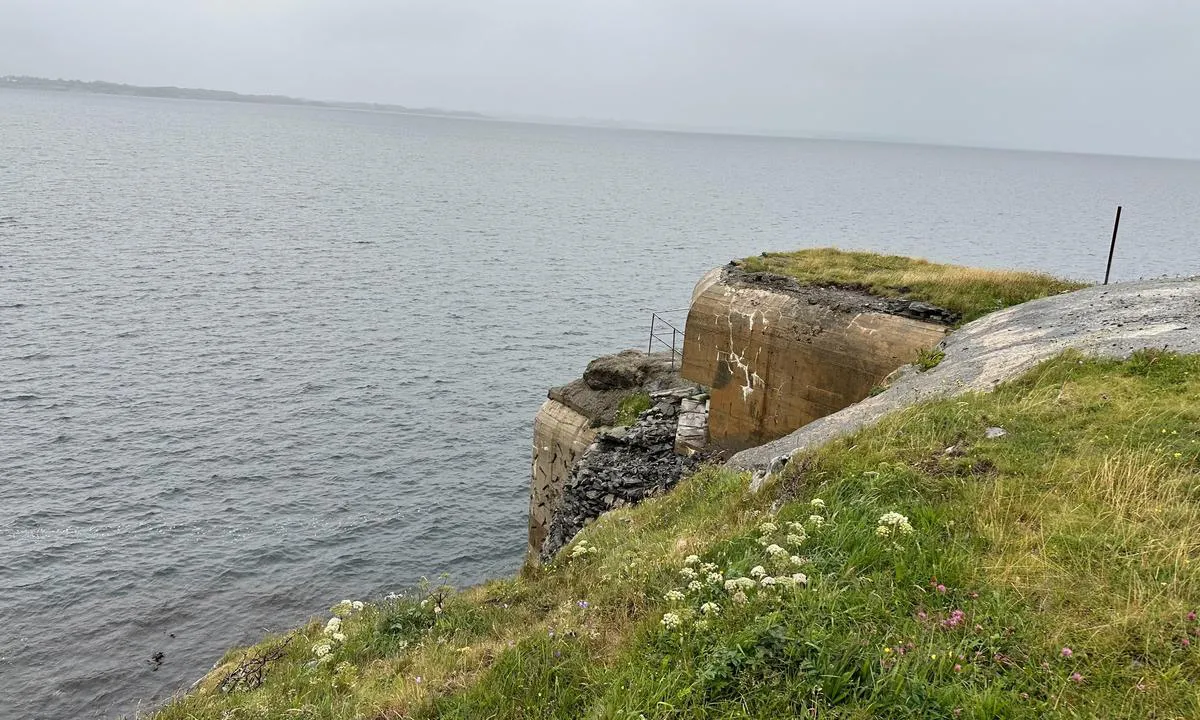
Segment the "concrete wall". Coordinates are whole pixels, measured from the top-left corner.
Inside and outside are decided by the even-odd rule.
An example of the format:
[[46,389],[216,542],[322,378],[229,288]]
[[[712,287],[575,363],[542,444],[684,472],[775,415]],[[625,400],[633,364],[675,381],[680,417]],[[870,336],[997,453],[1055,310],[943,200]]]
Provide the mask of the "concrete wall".
[[570,475],[571,468],[594,440],[597,431],[591,427],[591,420],[567,406],[554,400],[546,400],[534,419],[530,508],[527,558],[536,563],[553,517],[559,508],[564,479]]
[[708,427],[709,440],[713,445],[735,451],[768,442],[865,398],[876,385],[897,368],[914,360],[920,350],[933,347],[944,338],[947,325],[895,314],[909,311],[909,306],[850,290],[756,283],[727,268],[708,273],[696,287],[687,320],[682,371],[683,378],[711,387]]

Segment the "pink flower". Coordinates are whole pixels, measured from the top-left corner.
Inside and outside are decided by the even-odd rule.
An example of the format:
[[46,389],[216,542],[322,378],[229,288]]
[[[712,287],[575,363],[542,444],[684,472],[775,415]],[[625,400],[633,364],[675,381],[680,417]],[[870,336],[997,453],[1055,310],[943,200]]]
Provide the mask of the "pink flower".
[[1191,642],[1190,641],[1187,637],[1184,637],[1181,642],[1181,643],[1185,648],[1190,646]]
[[956,672],[961,672],[962,668],[961,664],[956,663],[952,669]]
[[927,614],[923,611],[918,611],[917,613],[917,617],[921,620],[925,620],[927,618]]
[[1069,647],[1064,647],[1060,650],[1062,657],[1067,658],[1071,658],[1073,655],[1073,650]]
[[1188,613],[1186,617],[1188,621],[1195,621],[1195,620],[1197,616],[1195,612],[1193,611],[1192,611]]
[[1083,677],[1080,673],[1076,672],[1069,677],[1069,679],[1077,684],[1081,684],[1085,681]]
[[937,592],[940,593],[945,593],[947,589],[946,590],[946,586],[942,584],[938,584],[936,587]]

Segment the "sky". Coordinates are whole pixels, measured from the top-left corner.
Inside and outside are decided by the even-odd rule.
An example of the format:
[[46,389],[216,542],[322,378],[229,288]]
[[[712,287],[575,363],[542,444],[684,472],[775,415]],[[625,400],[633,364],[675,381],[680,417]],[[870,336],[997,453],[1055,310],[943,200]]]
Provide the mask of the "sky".
[[370,101],[474,111],[503,116],[603,120],[671,127],[812,136],[860,137],[1031,149],[1200,158],[1200,3],[1195,0],[540,0],[0,0],[0,73],[285,94],[316,99]]

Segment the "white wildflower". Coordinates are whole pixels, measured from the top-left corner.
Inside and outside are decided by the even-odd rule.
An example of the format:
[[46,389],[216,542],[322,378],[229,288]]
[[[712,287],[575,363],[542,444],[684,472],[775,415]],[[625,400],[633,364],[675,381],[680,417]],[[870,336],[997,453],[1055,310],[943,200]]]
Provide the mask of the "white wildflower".
[[755,580],[745,577],[731,579],[726,581],[724,585],[726,591],[731,592],[754,588],[757,584]]
[[312,648],[312,652],[319,658],[323,658],[331,652],[332,648],[331,644],[327,641],[323,641],[315,644]]
[[721,585],[724,580],[723,574],[716,572],[710,572],[706,578],[706,582],[711,585]]
[[820,509],[824,509],[826,506],[825,502],[819,498],[814,498],[810,501],[810,505],[814,508]]
[[766,589],[771,589],[776,583],[775,578],[769,576],[765,576],[760,581],[760,586]]
[[881,525],[876,528],[876,534],[881,537],[888,537],[891,533],[891,529],[887,526]]
[[705,617],[695,622],[695,627],[699,630],[707,630],[709,627],[709,621]]
[[907,517],[897,512],[893,511],[884,514],[880,517],[878,522],[880,527],[888,527],[893,531],[902,534],[909,534],[914,531]]
[[762,535],[756,540],[759,545],[764,547],[772,543],[772,539],[770,535]]
[[791,533],[786,536],[785,540],[787,544],[794,547],[802,545],[807,538],[806,535],[794,533]]
[[794,573],[791,577],[796,585],[807,585],[808,581],[808,577],[803,573]]
[[[795,583],[792,577],[781,575],[773,578],[775,585],[781,587],[793,587]],[[765,581],[768,578],[764,578]]]
[[805,529],[803,523],[796,521],[790,521],[786,523],[787,529],[792,532],[804,536],[805,534]]
[[731,596],[731,600],[736,604],[743,605],[748,602],[748,598],[746,594],[742,590],[738,590],[736,593]]
[[700,568],[701,572],[708,573],[713,573],[718,570],[718,566],[713,563],[706,563],[701,564]]
[[683,593],[677,590],[672,590],[663,595],[663,599],[672,602],[677,602],[682,601],[685,597]]
[[587,540],[581,540],[572,550],[570,554],[570,558],[576,558],[597,552],[597,548],[588,544]]
[[765,522],[760,525],[759,529],[761,533],[765,534],[769,534],[773,533],[777,531],[777,525],[771,522]]
[[687,584],[688,590],[693,592],[701,590],[703,588],[703,584],[698,580],[693,580]]
[[700,608],[701,613],[705,615],[718,615],[722,609],[717,603],[711,602],[705,602]]
[[774,557],[782,555],[787,555],[787,551],[783,548],[776,544],[772,544],[765,549],[765,552],[770,556]]
[[801,566],[805,563],[805,559],[797,555],[792,555],[790,558],[790,562],[795,565]]
[[345,642],[346,638],[345,634],[339,632],[335,632],[330,636],[333,641],[340,642]]
[[335,616],[335,617],[329,619],[325,627],[324,632],[327,634],[333,633],[339,631],[342,621],[340,618]]
[[684,561],[684,564],[689,566],[698,563],[700,560],[699,556],[693,554],[686,557]]
[[808,521],[812,524],[817,528],[821,528],[825,522],[825,520],[822,516],[813,514],[809,516]]
[[660,622],[663,626],[669,630],[675,629],[681,626],[682,622],[682,618],[678,614],[669,612],[664,614]]
[[351,605],[353,611],[357,612],[363,610],[365,606],[363,602],[359,601],[354,601]]
[[689,567],[685,567],[680,570],[679,574],[685,578],[689,580],[695,579],[698,575],[695,569]]
[[767,572],[763,566],[756,566],[752,568],[749,574],[753,577],[760,578],[766,576]]

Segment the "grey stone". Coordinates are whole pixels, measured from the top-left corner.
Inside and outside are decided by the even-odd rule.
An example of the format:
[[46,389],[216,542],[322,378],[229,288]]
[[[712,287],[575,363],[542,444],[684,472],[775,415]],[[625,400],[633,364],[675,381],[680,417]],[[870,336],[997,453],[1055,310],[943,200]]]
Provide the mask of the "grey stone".
[[[634,350],[628,350],[618,354],[595,359],[589,366],[583,377],[565,385],[553,388],[548,393],[549,397],[586,417],[593,427],[613,425],[620,403],[630,394],[638,391],[653,393],[661,391],[665,388],[680,388],[678,361],[673,362],[670,353],[647,354]],[[687,394],[694,392],[694,386],[687,386]]]
[[985,429],[985,437],[988,439],[995,439],[1007,435],[1007,431],[1003,428],[999,427],[989,427]]

